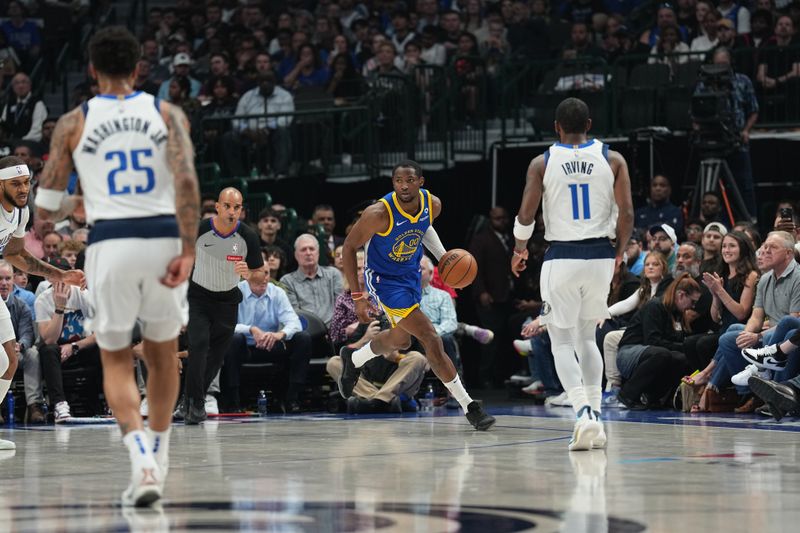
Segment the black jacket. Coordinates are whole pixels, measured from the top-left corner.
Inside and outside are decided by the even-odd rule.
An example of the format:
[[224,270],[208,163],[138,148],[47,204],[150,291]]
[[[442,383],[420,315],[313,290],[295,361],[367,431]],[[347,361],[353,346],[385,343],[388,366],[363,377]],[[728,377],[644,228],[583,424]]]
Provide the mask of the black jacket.
[[648,301],[632,318],[620,342],[620,346],[633,345],[659,346],[672,351],[683,351],[684,332],[675,330],[670,313],[658,297]]

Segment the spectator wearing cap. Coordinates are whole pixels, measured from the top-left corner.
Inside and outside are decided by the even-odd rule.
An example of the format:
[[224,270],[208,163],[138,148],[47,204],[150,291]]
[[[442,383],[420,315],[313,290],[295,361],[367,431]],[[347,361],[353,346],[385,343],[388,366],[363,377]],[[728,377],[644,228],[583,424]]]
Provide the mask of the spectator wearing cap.
[[722,239],[728,232],[724,225],[718,222],[711,222],[704,228],[702,241],[703,255],[703,259],[700,265],[700,272],[717,272],[720,266]]
[[649,234],[651,238],[650,245],[650,249],[661,253],[666,258],[669,272],[674,272],[676,266],[677,236],[675,231],[669,224],[655,225],[649,228]]
[[174,56],[172,61],[173,75],[162,83],[159,89],[158,98],[170,102],[171,100],[169,94],[170,82],[175,79],[181,77],[187,78],[190,84],[189,96],[192,98],[197,98],[201,88],[201,83],[190,76],[190,65],[192,64],[191,57],[186,53],[179,53]]
[[269,146],[271,150],[271,168],[278,177],[285,177],[288,173],[291,151],[291,133],[289,129],[292,122],[292,116],[287,114],[295,112],[294,99],[290,93],[276,84],[276,77],[271,71],[260,75],[258,86],[245,93],[237,103],[236,116],[288,113],[283,115],[260,118],[251,118],[233,121],[233,131],[223,134],[223,162],[230,175],[241,176],[249,174],[250,169],[245,167],[246,158],[242,157],[242,150],[261,147],[257,155],[263,152],[263,148]]
[[683,215],[679,207],[671,203],[671,185],[669,179],[662,175],[657,175],[651,179],[648,202],[646,206],[636,209],[635,216],[635,227],[640,228],[649,228],[656,225],[663,224],[668,224],[678,233],[682,232],[683,222]]
[[0,120],[4,125],[10,138],[37,141],[41,140],[41,131],[42,125],[48,114],[47,108],[42,100],[34,96],[32,92],[32,83],[30,78],[27,74],[21,72],[12,77],[12,90],[0,114]]

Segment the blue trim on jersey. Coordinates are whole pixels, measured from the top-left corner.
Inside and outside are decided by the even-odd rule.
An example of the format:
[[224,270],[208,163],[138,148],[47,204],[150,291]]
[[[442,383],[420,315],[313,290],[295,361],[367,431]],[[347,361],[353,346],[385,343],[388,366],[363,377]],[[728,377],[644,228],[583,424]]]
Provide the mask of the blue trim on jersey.
[[156,97],[155,99],[154,97],[154,105],[157,111],[160,115],[161,110],[160,109],[160,99]]
[[[590,140],[585,143],[584,143],[577,145],[578,150],[579,149],[586,148],[592,146],[594,142],[594,140]],[[556,142],[555,146],[571,149],[575,149],[576,145],[566,144]]]
[[544,256],[544,261],[556,259],[578,259],[582,260],[597,259],[615,259],[615,250],[608,238],[594,238],[575,241],[555,241],[551,243]]
[[[100,98],[116,100],[119,99],[120,95],[108,94],[98,94],[97,97]],[[132,93],[124,96],[125,100],[133,98],[143,93],[140,91],[136,91]]]
[[603,144],[602,149],[602,154],[606,161],[608,161],[609,158],[608,157],[609,146],[607,144]]
[[84,117],[84,119],[87,117],[89,109],[88,106],[88,101],[86,101],[81,104],[81,109],[83,113]]
[[106,240],[128,238],[141,238],[145,239],[160,238],[179,238],[179,232],[177,222],[174,215],[162,215],[151,217],[104,220],[96,221],[89,234],[89,245]]
[[550,156],[549,147],[544,153],[544,168],[546,169],[547,164]]
[[215,222],[216,217],[212,217],[210,223],[212,232],[219,237],[225,239],[233,235],[240,227],[241,221],[237,221],[235,226],[229,233],[225,234],[218,232],[215,226],[214,220]]

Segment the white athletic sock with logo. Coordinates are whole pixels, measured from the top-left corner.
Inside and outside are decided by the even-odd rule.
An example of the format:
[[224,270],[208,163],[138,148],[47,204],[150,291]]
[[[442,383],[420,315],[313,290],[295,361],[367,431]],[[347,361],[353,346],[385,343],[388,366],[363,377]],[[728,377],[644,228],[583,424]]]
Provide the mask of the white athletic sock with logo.
[[162,476],[166,475],[169,464],[169,443],[171,431],[171,427],[162,432],[155,431],[147,427],[146,432],[151,446],[152,452],[158,465],[162,471]]
[[355,351],[352,355],[352,359],[354,366],[358,368],[364,365],[368,361],[381,355],[373,352],[371,348],[371,341],[359,349]]
[[136,471],[140,468],[151,468],[156,466],[156,462],[152,450],[152,445],[145,431],[141,430],[134,430],[126,434],[123,438],[123,442],[128,449],[132,467],[132,471]]
[[444,382],[444,384],[465,412],[466,413],[469,404],[473,401],[469,394],[468,394],[460,380],[460,378],[457,373],[455,377],[451,382]]

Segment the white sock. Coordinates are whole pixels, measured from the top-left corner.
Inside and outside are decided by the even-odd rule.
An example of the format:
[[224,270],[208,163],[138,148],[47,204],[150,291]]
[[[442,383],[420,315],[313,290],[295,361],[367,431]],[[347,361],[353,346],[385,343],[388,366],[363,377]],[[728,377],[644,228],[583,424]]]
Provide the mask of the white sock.
[[455,377],[451,382],[445,382],[444,384],[465,412],[466,413],[469,404],[473,401],[465,389],[457,373]]
[[478,328],[476,326],[465,324],[464,326],[464,330],[467,335],[471,337],[474,337],[476,333]]
[[146,430],[147,435],[152,448],[152,452],[162,472],[169,466],[169,443],[171,431],[171,427],[162,432],[154,431],[148,427]]
[[594,412],[601,413],[602,395],[602,388],[598,386],[584,386],[584,392],[588,402]]
[[132,471],[142,467],[153,467],[157,465],[154,458],[150,441],[144,430],[134,430],[126,434],[123,438],[123,442],[128,449],[132,467]]
[[354,352],[352,356],[352,360],[356,368],[358,368],[364,365],[368,361],[381,355],[373,352],[371,348],[371,341]]
[[597,324],[593,321],[584,321],[573,331],[575,335],[574,344],[579,364],[586,398],[593,411],[600,412],[602,399],[603,358],[597,345],[595,334]]
[[570,330],[548,325],[548,331],[551,341],[551,348],[558,377],[571,403],[575,413],[588,404],[588,400],[584,391],[580,366],[574,352],[574,346]]
[[0,379],[0,402],[4,401],[9,390],[12,382],[10,379]]

